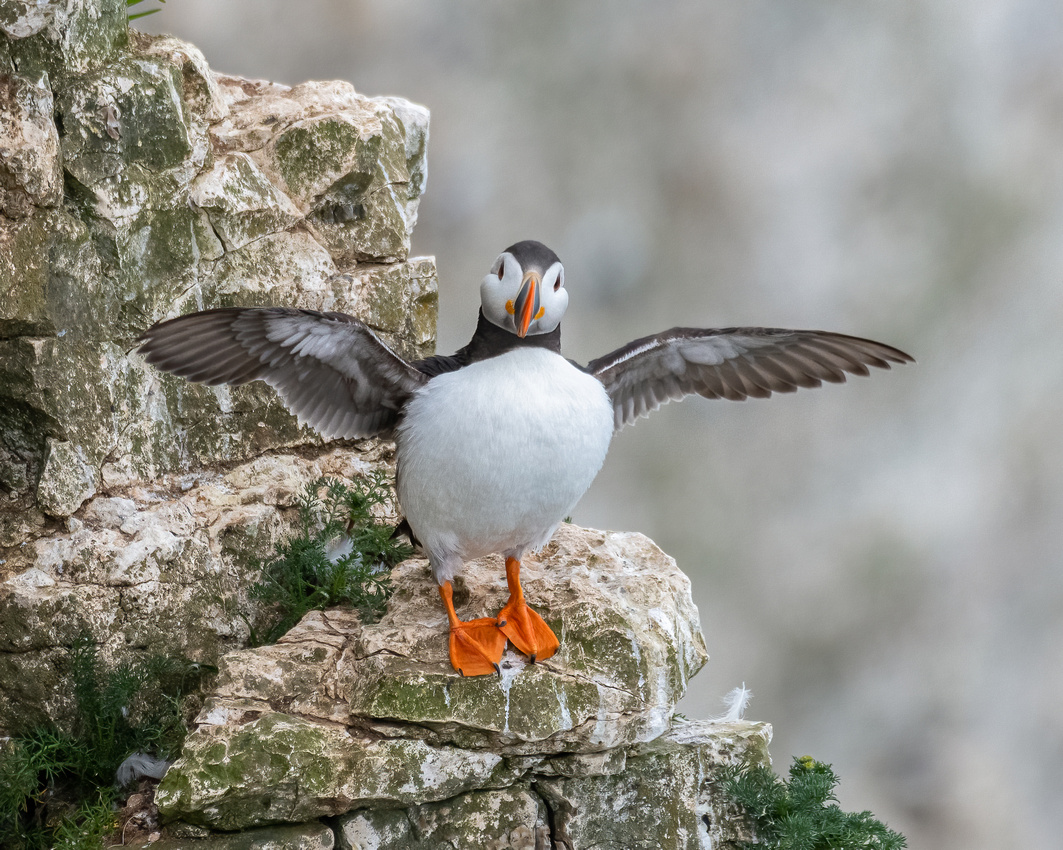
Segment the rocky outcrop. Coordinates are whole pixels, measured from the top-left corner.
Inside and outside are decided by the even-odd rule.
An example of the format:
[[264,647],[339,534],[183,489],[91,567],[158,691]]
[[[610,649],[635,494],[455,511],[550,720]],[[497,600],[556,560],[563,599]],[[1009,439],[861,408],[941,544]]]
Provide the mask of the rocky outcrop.
[[410,236],[424,183],[428,111],[395,98],[366,98],[340,81],[287,86],[215,75],[195,48],[171,38],[135,37],[84,67],[46,65],[26,74],[39,46],[50,43],[47,27],[27,38],[5,42],[9,69],[0,75],[0,106],[5,116],[0,135],[0,270],[6,285],[0,289],[0,483],[10,498],[0,510],[0,546],[12,546],[42,529],[47,517],[65,518],[98,492],[217,461],[246,459],[269,449],[316,443],[262,386],[210,390],[161,376],[128,354],[137,334],[157,319],[218,305],[273,303],[347,312],[364,319],[402,352],[418,357],[430,353],[434,336],[435,272],[431,258],[408,259]]
[[295,492],[322,470],[345,476],[387,462],[389,447],[350,444],[343,459],[294,419],[266,386],[206,388],[161,374],[132,353],[137,334],[156,320],[217,305],[280,304],[347,312],[364,320],[399,351],[416,358],[433,351],[436,301],[435,262],[407,256],[419,198],[425,184],[428,110],[395,98],[367,98],[342,81],[290,87],[215,74],[191,44],[127,32],[124,3],[109,0],[44,3],[11,1],[0,7],[0,354],[0,731],[63,715],[66,651],[81,633],[100,641],[105,659],[118,653],[181,652],[208,663],[247,640],[243,606],[253,557],[264,555],[288,526]]
[[[461,678],[450,667],[447,652],[447,622],[425,560],[407,561],[392,573],[397,590],[382,621],[364,626],[353,612],[339,610],[312,613],[275,645],[226,655],[218,681],[178,762],[164,779],[155,798],[163,815],[223,831],[342,815],[338,828],[348,846],[389,848],[480,847],[687,847],[718,846],[741,835],[741,820],[727,816],[727,801],[714,791],[711,780],[725,764],[766,760],[770,730],[763,724],[672,723],[673,710],[689,679],[707,659],[688,580],[668,557],[642,535],[601,532],[564,526],[537,559],[527,561],[522,575],[526,592],[561,638],[561,649],[552,659],[532,665],[511,651],[504,656],[500,676]],[[496,556],[468,564],[458,584],[458,605],[468,617],[497,613],[507,595],[502,560]]]

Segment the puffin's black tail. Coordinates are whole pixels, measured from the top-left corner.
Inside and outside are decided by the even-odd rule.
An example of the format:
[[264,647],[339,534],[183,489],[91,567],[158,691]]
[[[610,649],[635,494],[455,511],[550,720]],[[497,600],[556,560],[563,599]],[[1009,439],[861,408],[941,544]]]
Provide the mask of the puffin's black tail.
[[407,536],[413,546],[420,548],[424,548],[416,537],[407,519],[403,517],[392,533],[389,539],[393,539],[403,535]]

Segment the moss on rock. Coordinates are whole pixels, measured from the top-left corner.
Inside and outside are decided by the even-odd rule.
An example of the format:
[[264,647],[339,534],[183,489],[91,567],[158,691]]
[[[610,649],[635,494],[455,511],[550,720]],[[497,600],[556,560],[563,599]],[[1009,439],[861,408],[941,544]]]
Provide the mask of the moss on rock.
[[378,740],[353,736],[341,728],[321,726],[289,715],[267,714],[237,729],[218,730],[216,734],[190,739],[177,764],[167,773],[155,797],[162,815],[227,830],[278,822],[297,822],[340,813],[360,806],[446,799],[487,781],[502,760],[495,754],[449,748],[438,749],[416,740]]
[[41,3],[30,0],[10,0],[0,7],[0,27],[11,40],[10,51],[22,73],[31,78],[46,74],[60,84],[66,77],[86,71],[111,59],[128,43],[125,0],[71,0],[65,3]]
[[[235,834],[213,834],[206,830],[194,836],[165,838],[150,843],[152,850],[332,850],[335,846],[335,834],[326,824],[315,822],[307,824],[278,826],[248,830]],[[199,833],[199,829],[187,829],[182,832]]]

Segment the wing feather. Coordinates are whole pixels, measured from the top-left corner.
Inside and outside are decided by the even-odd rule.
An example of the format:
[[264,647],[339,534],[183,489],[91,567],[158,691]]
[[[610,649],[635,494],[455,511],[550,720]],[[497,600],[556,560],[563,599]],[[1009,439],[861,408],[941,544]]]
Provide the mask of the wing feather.
[[889,369],[894,364],[914,362],[909,355],[893,347],[867,339],[823,331],[752,328],[699,329],[677,328],[635,341],[589,364],[586,370],[602,382],[613,402],[615,427],[619,429],[658,408],[662,404],[691,394],[739,401],[749,397],[767,398],[774,393],[821,386],[823,382],[844,383],[847,374],[869,375],[869,367]]
[[138,350],[151,365],[193,381],[213,385],[239,385],[260,379],[276,389],[282,401],[299,419],[327,437],[366,437],[392,429],[397,422],[400,409],[412,393],[429,379],[399,356],[360,321],[344,314],[276,307],[262,308],[225,308],[190,314],[154,325],[140,336]]

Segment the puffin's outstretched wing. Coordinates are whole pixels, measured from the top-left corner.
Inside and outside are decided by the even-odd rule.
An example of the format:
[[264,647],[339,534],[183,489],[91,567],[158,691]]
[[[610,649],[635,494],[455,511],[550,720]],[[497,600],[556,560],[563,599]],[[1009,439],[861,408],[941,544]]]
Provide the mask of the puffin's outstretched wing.
[[774,392],[793,392],[799,387],[819,387],[823,381],[838,383],[846,381],[845,372],[867,376],[869,366],[890,369],[890,363],[912,362],[913,358],[896,348],[870,340],[830,332],[760,328],[697,329],[677,327],[659,334],[642,338],[588,364],[587,371],[603,383],[614,405],[614,427],[618,430],[657,409],[661,404],[695,393],[705,397],[742,400],[748,397],[768,397]]
[[198,383],[239,385],[258,379],[274,387],[289,410],[325,437],[366,437],[390,430],[397,422],[399,410],[412,393],[429,379],[389,348],[364,323],[346,314],[277,307],[261,308],[224,308],[195,313],[158,323],[141,334],[138,351],[152,365]]

